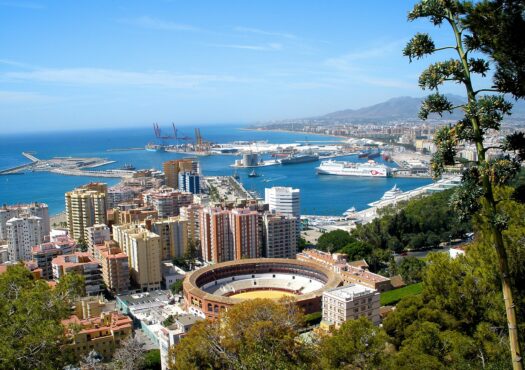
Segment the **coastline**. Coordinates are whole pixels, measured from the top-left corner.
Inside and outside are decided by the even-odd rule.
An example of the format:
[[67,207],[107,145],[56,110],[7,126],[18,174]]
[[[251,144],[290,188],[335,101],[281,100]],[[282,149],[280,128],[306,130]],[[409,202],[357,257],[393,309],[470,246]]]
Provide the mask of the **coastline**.
[[298,131],[279,129],[267,129],[245,128],[241,128],[238,130],[247,131],[255,131],[262,132],[266,131],[271,132],[278,132],[296,134],[314,135],[327,137],[338,138],[346,140],[347,140],[353,137],[338,135],[333,135],[320,133],[306,132],[302,131]]

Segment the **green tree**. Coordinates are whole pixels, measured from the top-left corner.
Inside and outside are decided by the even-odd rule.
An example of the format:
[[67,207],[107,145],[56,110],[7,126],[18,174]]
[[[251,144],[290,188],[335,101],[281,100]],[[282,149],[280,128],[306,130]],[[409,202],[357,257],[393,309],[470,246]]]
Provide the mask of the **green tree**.
[[405,257],[398,263],[396,271],[403,277],[405,283],[410,284],[416,283],[421,281],[422,279],[423,270],[426,265],[424,261],[415,257]]
[[319,364],[321,368],[326,369],[376,369],[384,367],[385,361],[388,355],[387,346],[387,336],[382,329],[373,325],[371,321],[364,317],[354,320],[350,320],[346,322],[337,330],[330,335],[325,337],[321,340],[319,352]]
[[467,95],[467,103],[458,107],[464,111],[465,115],[454,127],[444,126],[436,132],[434,140],[438,149],[432,160],[432,168],[436,176],[441,175],[445,166],[455,164],[456,145],[460,142],[468,142],[475,145],[478,158],[463,175],[463,185],[456,192],[453,201],[461,216],[467,216],[479,211],[486,222],[489,238],[496,249],[507,317],[512,360],[514,369],[523,368],[512,282],[510,278],[508,257],[503,238],[503,233],[508,227],[508,216],[498,211],[495,188],[509,182],[519,170],[519,161],[525,159],[525,133],[510,134],[500,148],[515,153],[514,158],[509,156],[495,161],[489,161],[484,140],[487,133],[492,130],[499,130],[503,117],[511,112],[511,106],[501,95],[480,95],[485,89],[474,89],[472,77],[475,73],[484,77],[489,69],[489,62],[472,54],[480,48],[468,27],[467,17],[473,10],[473,5],[469,2],[446,0],[427,0],[416,4],[408,17],[410,21],[426,17],[436,26],[446,25],[450,27],[455,44],[437,48],[429,35],[418,33],[409,42],[403,52],[410,60],[422,58],[439,50],[452,49],[457,57],[445,61],[432,64],[420,75],[419,84],[421,88],[437,91],[425,98],[420,111],[420,118],[426,119],[430,113],[450,112],[455,108],[447,98],[438,92],[439,87],[449,80],[462,85]]
[[189,332],[175,348],[170,350],[170,368],[177,369],[308,369],[312,366],[310,362],[311,348],[297,340],[298,330],[302,325],[302,316],[297,307],[292,301],[283,301],[279,302],[265,299],[255,299],[240,303],[226,311],[219,320],[211,321],[206,320],[195,324]]
[[346,245],[351,243],[356,240],[347,232],[343,230],[335,230],[324,234],[319,237],[317,245],[317,248],[321,250],[326,251],[333,253],[338,251]]
[[80,249],[81,252],[87,252],[88,250],[88,244],[83,238],[79,238],[77,242],[77,248]]
[[160,370],[161,368],[161,363],[160,350],[158,349],[154,349],[147,352],[146,352],[142,366],[141,370]]
[[494,85],[501,92],[510,93],[517,98],[525,98],[525,37],[525,19],[523,15],[525,10],[525,2],[513,0],[485,0],[475,4],[467,15],[466,22],[472,33],[471,46],[489,55],[495,63],[496,68],[493,79]]
[[173,294],[178,294],[182,291],[183,285],[183,279],[175,281],[170,287],[170,291],[171,290]]
[[9,266],[6,272],[0,275],[0,329],[0,369],[52,369],[61,368],[67,361],[68,353],[62,350],[61,346],[64,342],[64,329],[60,322],[69,316],[74,294],[70,294],[73,290],[64,287],[66,281],[60,281],[54,290],[50,288],[46,281],[34,279],[32,274],[22,265]]

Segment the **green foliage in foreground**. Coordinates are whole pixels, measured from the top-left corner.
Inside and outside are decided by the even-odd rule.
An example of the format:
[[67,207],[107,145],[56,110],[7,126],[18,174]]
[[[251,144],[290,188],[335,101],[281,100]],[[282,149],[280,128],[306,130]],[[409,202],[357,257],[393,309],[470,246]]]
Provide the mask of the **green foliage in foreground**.
[[0,276],[0,369],[55,369],[60,368],[68,361],[67,354],[61,348],[63,341],[64,330],[61,324],[61,320],[69,317],[71,304],[74,298],[80,294],[78,281],[82,278],[75,274],[67,275],[60,281],[55,289],[51,289],[45,281],[34,279],[32,274],[22,265],[9,266],[7,271]]
[[315,325],[320,323],[322,318],[322,312],[315,312],[313,313],[304,315],[304,320],[306,325]]
[[380,298],[380,302],[382,306],[393,305],[399,302],[403,298],[410,296],[416,295],[421,293],[423,289],[422,283],[415,283],[417,284],[412,284],[401,288],[381,293]]

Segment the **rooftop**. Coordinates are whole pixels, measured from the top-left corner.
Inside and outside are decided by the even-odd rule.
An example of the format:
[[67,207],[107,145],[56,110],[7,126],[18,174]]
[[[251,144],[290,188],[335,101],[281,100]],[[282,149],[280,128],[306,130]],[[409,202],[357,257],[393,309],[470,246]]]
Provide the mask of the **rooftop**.
[[325,292],[325,295],[328,295],[347,300],[352,300],[356,297],[359,297],[365,295],[371,294],[376,292],[376,290],[367,287],[362,285],[356,284],[349,284],[351,285],[344,286],[330,290],[330,291]]

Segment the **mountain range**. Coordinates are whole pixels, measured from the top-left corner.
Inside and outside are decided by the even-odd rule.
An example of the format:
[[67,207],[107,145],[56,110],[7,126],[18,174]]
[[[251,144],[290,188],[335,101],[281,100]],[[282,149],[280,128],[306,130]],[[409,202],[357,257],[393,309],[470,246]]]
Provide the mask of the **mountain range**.
[[[384,102],[357,109],[347,109],[330,113],[316,117],[312,117],[309,119],[330,121],[339,120],[364,121],[381,121],[404,120],[414,120],[418,118],[418,114],[423,98],[403,96],[392,98]],[[525,102],[522,100],[518,101],[510,100],[514,105],[510,119],[525,119]],[[446,95],[453,105],[459,105],[466,103],[466,98],[456,95]],[[443,114],[442,119],[458,119],[462,117],[462,112],[458,109],[451,114],[447,113]],[[440,118],[438,114],[433,114],[428,118]]]

